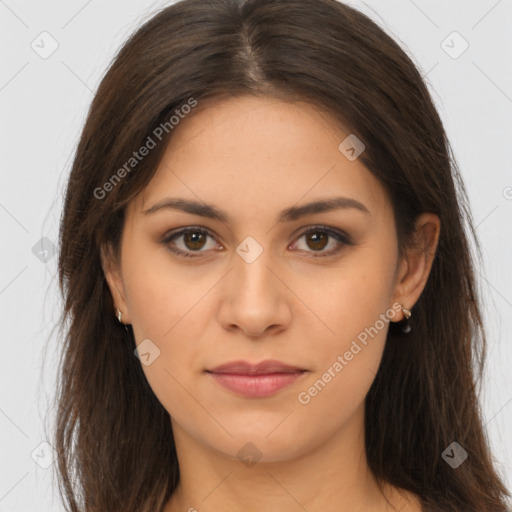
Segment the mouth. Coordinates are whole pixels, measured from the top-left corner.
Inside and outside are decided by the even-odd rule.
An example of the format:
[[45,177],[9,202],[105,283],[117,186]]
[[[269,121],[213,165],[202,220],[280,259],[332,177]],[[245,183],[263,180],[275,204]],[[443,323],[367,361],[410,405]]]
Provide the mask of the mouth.
[[292,384],[309,372],[304,369],[293,366],[274,360],[267,360],[257,364],[253,364],[243,361],[236,361],[219,366],[211,370],[204,371],[217,383],[223,387],[240,395],[251,397],[263,397],[273,395],[282,389]]

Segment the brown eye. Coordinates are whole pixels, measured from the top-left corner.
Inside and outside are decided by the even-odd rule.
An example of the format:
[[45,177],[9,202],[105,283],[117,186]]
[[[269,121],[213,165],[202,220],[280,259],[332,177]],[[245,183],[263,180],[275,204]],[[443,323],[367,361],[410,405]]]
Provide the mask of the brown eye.
[[215,248],[216,246],[215,242],[209,247],[207,247],[208,238],[213,238],[209,233],[203,229],[195,228],[186,228],[169,234],[163,238],[162,243],[168,247],[173,252],[181,256],[188,257],[192,257],[201,256],[201,252],[206,252],[206,250]]
[[[336,254],[345,246],[353,244],[347,234],[324,227],[313,227],[302,234],[297,240],[305,239],[305,242],[302,247],[296,247],[302,245],[297,242],[293,245],[297,248],[302,251],[313,253],[313,256],[318,257],[328,256]],[[331,250],[323,250],[330,246]]]

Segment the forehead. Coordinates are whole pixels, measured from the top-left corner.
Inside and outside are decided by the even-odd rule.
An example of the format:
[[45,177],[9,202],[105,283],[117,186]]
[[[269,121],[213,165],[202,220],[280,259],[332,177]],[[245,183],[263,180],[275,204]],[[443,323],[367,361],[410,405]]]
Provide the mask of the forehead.
[[166,197],[177,196],[222,205],[223,210],[236,212],[237,219],[274,214],[286,206],[336,195],[351,197],[361,202],[375,213],[389,208],[388,199],[382,186],[358,158],[352,162],[340,151],[339,146],[350,134],[337,120],[308,103],[290,102],[274,98],[244,96],[216,101],[209,100],[197,106],[190,115],[184,117],[174,129],[164,156],[152,180],[131,206],[133,212],[140,212]]

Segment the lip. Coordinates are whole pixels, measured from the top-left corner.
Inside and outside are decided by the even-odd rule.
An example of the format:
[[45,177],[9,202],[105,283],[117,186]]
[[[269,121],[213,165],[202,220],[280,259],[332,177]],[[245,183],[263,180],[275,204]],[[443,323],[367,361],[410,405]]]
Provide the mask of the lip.
[[304,369],[289,365],[278,360],[268,359],[254,364],[241,360],[234,361],[223,364],[206,371],[213,373],[248,375],[282,373],[293,373],[301,371],[304,371]]
[[256,397],[263,397],[272,395],[293,383],[308,371],[276,360],[267,360],[254,364],[240,360],[227,363],[206,371],[220,385],[234,392],[245,396]]

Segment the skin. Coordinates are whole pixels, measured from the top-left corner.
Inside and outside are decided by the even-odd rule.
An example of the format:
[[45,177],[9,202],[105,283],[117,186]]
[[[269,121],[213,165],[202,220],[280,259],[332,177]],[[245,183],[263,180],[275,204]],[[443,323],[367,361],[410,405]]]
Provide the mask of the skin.
[[[418,244],[399,262],[394,216],[389,198],[379,182],[358,159],[350,161],[337,149],[347,134],[330,117],[308,104],[248,96],[202,103],[175,128],[164,158],[149,186],[128,205],[119,266],[102,250],[105,273],[115,304],[122,311],[122,322],[132,324],[137,345],[148,338],[161,352],[144,370],[152,390],[170,415],[180,467],[180,483],[163,511],[259,511],[382,511],[396,509],[404,512],[421,511],[417,496],[387,485],[382,495],[366,464],[364,441],[364,400],[379,367],[389,325],[388,321],[368,343],[306,404],[299,403],[297,394],[308,389],[350,348],[353,341],[398,302],[411,309],[424,289],[437,245],[440,223],[437,216],[426,212],[417,220]],[[293,384],[266,398],[244,397],[220,386],[204,370],[238,359],[256,362],[270,358],[309,370]],[[353,208],[312,214],[281,225],[275,221],[282,209],[334,196],[352,197],[366,206],[368,214]],[[178,197],[210,203],[230,215],[229,223],[169,208],[149,214],[142,213],[166,197]],[[331,236],[323,244],[302,233],[318,224],[347,233],[353,245],[342,245]],[[193,226],[211,231],[200,244],[181,235],[166,244],[161,239],[174,229]],[[264,251],[250,264],[235,251],[248,235],[254,238]],[[255,446],[262,457],[251,467],[236,455],[248,442]],[[186,259],[169,251],[173,246],[200,256]],[[392,321],[403,320],[403,314],[395,309]],[[332,256],[314,256],[331,252]]]

